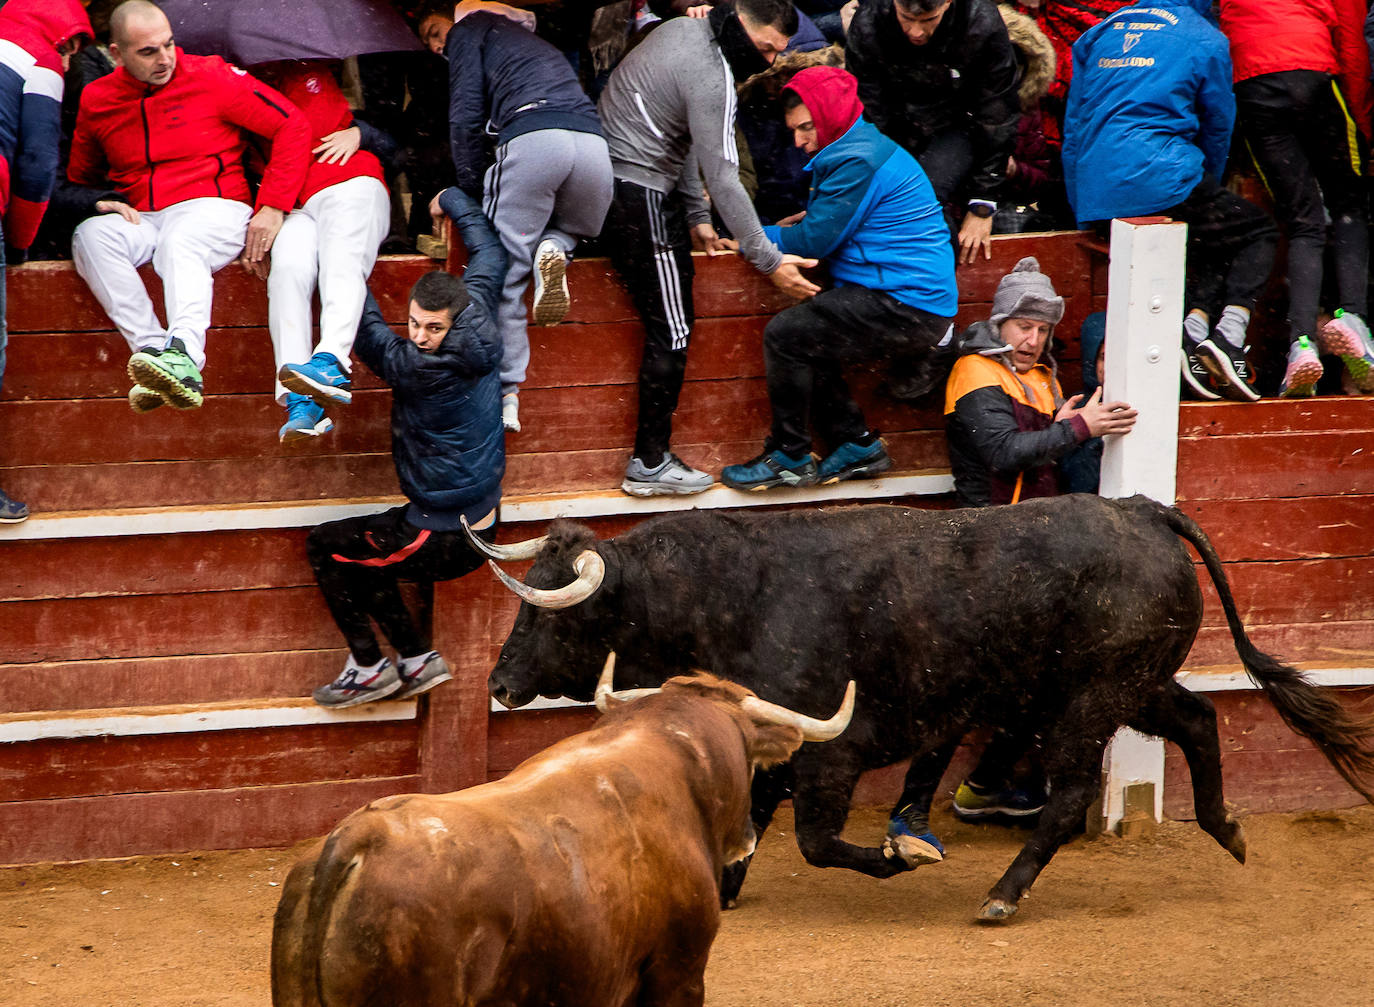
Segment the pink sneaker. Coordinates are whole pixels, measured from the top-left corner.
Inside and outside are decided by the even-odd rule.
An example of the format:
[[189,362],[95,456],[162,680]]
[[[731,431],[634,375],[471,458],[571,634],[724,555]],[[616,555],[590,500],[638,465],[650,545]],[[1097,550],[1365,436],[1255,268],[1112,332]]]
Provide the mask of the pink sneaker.
[[1351,379],[1358,390],[1364,393],[1374,392],[1374,341],[1364,320],[1354,313],[1337,310],[1334,316],[1321,331],[1319,338],[1323,351],[1340,356]]
[[1287,366],[1279,392],[1280,397],[1290,398],[1309,397],[1316,393],[1316,385],[1323,373],[1323,366],[1308,337],[1303,335],[1290,347]]

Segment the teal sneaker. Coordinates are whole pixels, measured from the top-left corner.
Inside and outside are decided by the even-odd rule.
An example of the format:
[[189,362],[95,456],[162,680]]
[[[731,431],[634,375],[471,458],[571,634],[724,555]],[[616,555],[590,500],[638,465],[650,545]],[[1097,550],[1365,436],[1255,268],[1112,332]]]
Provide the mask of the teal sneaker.
[[321,405],[339,404],[346,405],[351,403],[351,381],[343,370],[339,361],[333,354],[321,352],[314,354],[308,362],[303,364],[285,364],[279,370],[277,378],[288,391],[309,397]]
[[845,480],[874,476],[892,468],[892,461],[880,439],[875,438],[872,444],[864,446],[852,441],[844,443],[821,462],[818,471],[818,480],[823,486]]
[[333,430],[333,421],[325,415],[323,408],[307,396],[299,394],[290,394],[285,404],[287,411],[287,422],[279,429],[279,441],[284,444],[292,444],[318,437]]
[[134,413],[143,414],[164,405],[164,399],[160,394],[139,384],[134,384],[130,389],[128,395],[129,406]]
[[1374,341],[1365,322],[1359,315],[1338,309],[1318,336],[1323,351],[1341,357],[1352,382],[1358,390],[1366,394],[1374,392]]
[[131,356],[127,365],[127,374],[132,381],[150,391],[159,394],[169,405],[179,409],[197,409],[203,404],[203,380],[200,372],[188,355],[180,339],[174,339],[169,347],[161,351],[148,349],[138,351]]
[[722,470],[721,482],[734,489],[748,491],[760,491],[779,486],[801,487],[814,484],[817,479],[817,465],[813,456],[809,453],[799,458],[794,458],[779,450],[768,450],[746,463],[728,466]]
[[945,856],[945,850],[941,842],[930,829],[927,815],[919,813],[909,804],[899,810],[895,810],[890,817],[883,847],[886,856],[901,858],[910,868],[942,861]]

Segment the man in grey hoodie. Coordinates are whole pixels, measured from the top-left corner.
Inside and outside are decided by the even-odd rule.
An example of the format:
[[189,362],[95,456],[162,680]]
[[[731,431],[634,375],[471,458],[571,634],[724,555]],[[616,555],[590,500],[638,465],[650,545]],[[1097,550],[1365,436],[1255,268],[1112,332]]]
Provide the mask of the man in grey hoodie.
[[[713,477],[684,463],[669,451],[672,416],[680,393],[693,320],[692,249],[714,253],[735,248],[782,291],[801,299],[820,291],[798,271],[817,261],[784,254],[763,233],[758,217],[739,179],[735,129],[735,82],[767,68],[797,29],[797,15],[789,0],[737,0],[734,6],[716,6],[706,18],[675,18],[660,25],[621,62],[609,79],[598,106],[615,176],[615,192],[604,232],[612,261],[626,282],[645,327],[645,348],[639,376],[639,419],[634,449],[621,490],[636,496],[698,493],[712,486]],[[703,174],[714,207],[735,238],[734,242],[717,236],[700,184]]]

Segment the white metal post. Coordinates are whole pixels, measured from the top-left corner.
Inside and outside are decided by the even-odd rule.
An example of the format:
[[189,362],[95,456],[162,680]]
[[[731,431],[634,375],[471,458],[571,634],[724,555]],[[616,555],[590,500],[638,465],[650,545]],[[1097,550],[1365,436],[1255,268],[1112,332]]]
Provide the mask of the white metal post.
[[[1115,498],[1141,493],[1170,506],[1175,502],[1182,327],[1185,275],[1186,224],[1158,218],[1112,220],[1105,352],[1103,400],[1125,400],[1140,411],[1131,434],[1106,439],[1102,464],[1100,495]],[[1115,830],[1125,813],[1127,787],[1154,783],[1154,821],[1162,817],[1164,758],[1164,742],[1124,728],[1114,738],[1104,758],[1103,826]]]

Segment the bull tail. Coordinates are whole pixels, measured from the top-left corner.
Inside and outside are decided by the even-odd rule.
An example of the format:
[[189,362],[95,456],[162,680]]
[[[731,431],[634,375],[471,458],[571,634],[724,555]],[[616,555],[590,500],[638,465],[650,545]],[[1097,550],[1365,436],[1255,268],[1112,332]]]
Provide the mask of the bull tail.
[[1254,647],[1241,621],[1221,561],[1205,532],[1193,521],[1175,508],[1158,508],[1172,531],[1192,544],[1201,557],[1220,598],[1235,646],[1249,677],[1261,687],[1286,724],[1297,733],[1311,740],[1342,777],[1368,801],[1374,804],[1374,715],[1352,713],[1327,691],[1312,685],[1299,670]]

